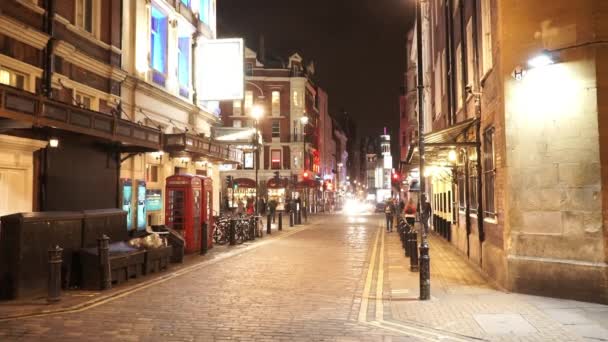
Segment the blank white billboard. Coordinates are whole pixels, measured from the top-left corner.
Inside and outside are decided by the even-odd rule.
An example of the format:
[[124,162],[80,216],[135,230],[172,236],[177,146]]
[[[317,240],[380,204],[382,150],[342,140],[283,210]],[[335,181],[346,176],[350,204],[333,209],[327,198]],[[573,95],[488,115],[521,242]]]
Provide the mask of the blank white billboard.
[[242,100],[244,96],[244,46],[243,39],[228,39],[206,40],[201,42],[200,52],[197,75],[200,86],[200,100],[207,101]]

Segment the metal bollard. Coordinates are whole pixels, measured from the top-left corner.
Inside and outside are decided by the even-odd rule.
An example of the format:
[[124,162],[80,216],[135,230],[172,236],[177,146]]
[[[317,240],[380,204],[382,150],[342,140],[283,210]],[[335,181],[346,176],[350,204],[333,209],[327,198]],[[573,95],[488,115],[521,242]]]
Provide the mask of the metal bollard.
[[201,244],[200,253],[201,255],[205,255],[207,253],[208,249],[208,225],[206,222],[202,224],[201,229]]
[[236,245],[236,220],[232,219],[230,220],[229,233],[229,245]]
[[410,256],[410,248],[408,240],[408,234],[410,230],[410,228],[411,227],[407,226],[402,230],[402,244],[405,251],[405,256],[408,257]]
[[255,229],[257,226],[257,218],[253,217],[250,219],[249,226],[249,235],[250,241],[254,241],[255,239],[256,229]]
[[430,264],[429,247],[425,240],[420,246],[420,296],[420,300],[430,300]]
[[283,215],[281,211],[278,215],[278,230],[281,231],[282,231],[282,227]]
[[308,207],[305,207],[304,210],[304,219],[305,223],[307,223],[308,209]]
[[418,249],[417,236],[417,232],[413,229],[412,228],[410,235],[410,271],[415,272],[419,271]]
[[100,289],[102,290],[111,289],[112,285],[111,276],[111,271],[109,259],[109,237],[104,234],[101,238],[98,239],[98,250],[100,273]]
[[48,249],[48,262],[49,266],[48,283],[48,287],[47,302],[51,303],[58,302],[61,298],[61,275],[62,253],[63,249],[58,246]]
[[295,212],[291,211],[289,213],[289,226],[292,227],[294,226],[294,213]]
[[271,225],[272,215],[269,214],[267,220],[267,234],[270,235],[271,233]]
[[300,209],[297,211],[296,224],[301,225],[302,223],[302,219],[301,221],[302,215],[301,209]]

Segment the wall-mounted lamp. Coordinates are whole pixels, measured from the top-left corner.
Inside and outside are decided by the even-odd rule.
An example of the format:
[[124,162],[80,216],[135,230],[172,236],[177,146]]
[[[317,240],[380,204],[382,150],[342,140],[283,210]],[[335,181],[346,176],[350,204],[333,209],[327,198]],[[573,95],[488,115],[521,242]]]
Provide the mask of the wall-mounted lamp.
[[180,160],[181,163],[187,165],[190,160],[190,158],[188,157],[181,157]]
[[59,145],[59,140],[56,138],[50,138],[49,141],[49,146],[52,148],[57,148]]
[[544,50],[544,51],[528,60],[528,64],[530,68],[538,68],[547,66],[556,63],[557,59],[555,55],[549,51],[548,50]]
[[153,159],[157,161],[162,162],[162,158],[164,154],[164,152],[162,151],[158,151],[156,152],[152,152],[151,155]]

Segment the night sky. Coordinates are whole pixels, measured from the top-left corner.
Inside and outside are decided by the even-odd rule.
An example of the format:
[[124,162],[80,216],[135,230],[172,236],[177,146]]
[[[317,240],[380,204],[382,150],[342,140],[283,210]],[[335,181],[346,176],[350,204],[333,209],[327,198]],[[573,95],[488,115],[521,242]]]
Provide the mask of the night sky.
[[296,50],[302,52],[305,59],[315,59],[317,83],[329,93],[330,110],[336,114],[342,109],[346,110],[356,122],[359,136],[381,134],[383,126],[388,126],[395,146],[399,118],[398,99],[406,65],[405,48],[407,33],[413,22],[415,0],[308,0],[304,1],[284,0],[219,0],[218,5],[218,28],[220,37],[240,36],[245,38],[247,46],[257,50],[260,35],[264,34],[267,53],[287,57],[287,53]]

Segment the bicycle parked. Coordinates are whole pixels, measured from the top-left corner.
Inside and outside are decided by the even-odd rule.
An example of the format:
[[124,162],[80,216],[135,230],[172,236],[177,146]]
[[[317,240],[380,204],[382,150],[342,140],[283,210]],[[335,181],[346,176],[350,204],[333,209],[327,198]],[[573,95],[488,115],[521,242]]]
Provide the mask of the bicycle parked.
[[237,214],[239,215],[229,215],[215,216],[214,232],[213,237],[216,244],[222,245],[230,242],[230,229],[231,221],[235,220],[235,242],[239,244],[252,239],[251,233],[255,234],[260,238],[261,227],[260,223],[262,219],[258,220],[258,227],[252,230],[252,227],[255,223],[255,218],[251,215]]

